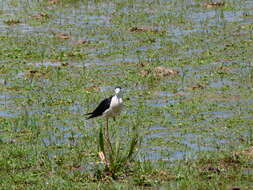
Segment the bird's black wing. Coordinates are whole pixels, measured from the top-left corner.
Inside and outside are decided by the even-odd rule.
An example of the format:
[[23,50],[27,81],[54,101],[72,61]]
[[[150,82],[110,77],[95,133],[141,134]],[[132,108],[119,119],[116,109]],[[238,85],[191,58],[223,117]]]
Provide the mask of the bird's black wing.
[[101,116],[105,111],[106,110],[110,107],[111,100],[113,96],[112,96],[108,98],[107,98],[100,102],[100,103],[96,109],[92,112],[91,113],[87,113],[86,115],[90,115],[87,119],[93,118],[96,117]]

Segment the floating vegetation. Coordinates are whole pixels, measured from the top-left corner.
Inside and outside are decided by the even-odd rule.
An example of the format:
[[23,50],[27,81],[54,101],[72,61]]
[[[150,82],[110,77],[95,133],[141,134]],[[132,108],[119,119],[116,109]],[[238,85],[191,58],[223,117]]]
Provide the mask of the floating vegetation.
[[216,8],[225,6],[225,2],[209,2],[211,3],[207,3],[203,4],[203,7],[206,8]]
[[40,12],[42,13],[39,13],[33,16],[33,18],[40,20],[44,19],[48,19],[49,17],[50,16],[46,13]]
[[71,38],[69,34],[63,33],[55,33],[55,36],[58,38],[66,40]]
[[19,24],[22,22],[20,20],[16,19],[11,19],[9,20],[5,20],[4,23],[8,25],[14,25]]
[[146,69],[141,71],[140,74],[144,77],[152,74],[153,75],[159,77],[164,77],[169,76],[176,75],[180,72],[179,71],[167,68],[162,66],[157,66],[159,67],[155,67],[154,69]]

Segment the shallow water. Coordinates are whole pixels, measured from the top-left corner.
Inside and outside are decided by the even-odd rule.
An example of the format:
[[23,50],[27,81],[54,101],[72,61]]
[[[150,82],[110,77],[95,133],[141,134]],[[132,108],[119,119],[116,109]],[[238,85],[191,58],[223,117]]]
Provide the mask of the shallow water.
[[[36,1],[12,1],[0,1],[0,8],[2,12],[0,20],[0,33],[9,36],[18,37],[19,41],[12,44],[21,42],[27,37],[35,39],[39,42],[49,44],[42,48],[42,52],[51,52],[54,48],[62,52],[74,50],[72,43],[79,39],[87,39],[90,43],[81,50],[81,53],[89,55],[80,61],[66,60],[72,66],[66,68],[67,72],[76,75],[80,74],[81,70],[86,68],[98,71],[111,79],[105,83],[102,79],[99,85],[99,90],[95,90],[88,93],[100,94],[104,97],[111,93],[114,87],[113,82],[122,75],[127,75],[127,69],[122,69],[121,62],[137,63],[149,61],[164,65],[168,64],[168,67],[177,68],[180,72],[179,76],[162,79],[162,85],[158,84],[151,88],[145,84],[137,84],[126,89],[127,97],[134,91],[134,97],[130,97],[129,107],[125,109],[133,116],[136,112],[136,105],[143,103],[147,113],[152,118],[157,118],[151,114],[157,111],[167,120],[166,126],[161,127],[164,120],[151,121],[159,124],[151,124],[148,129],[144,127],[145,148],[141,150],[147,160],[174,160],[193,156],[196,152],[214,150],[225,148],[231,143],[231,137],[227,128],[225,136],[223,130],[216,129],[208,132],[209,128],[228,126],[227,120],[231,120],[235,117],[246,120],[252,120],[252,99],[247,99],[244,94],[239,100],[231,99],[228,95],[241,95],[239,87],[248,85],[252,89],[252,84],[248,82],[243,83],[244,78],[249,78],[252,71],[252,62],[246,66],[244,60],[230,60],[207,62],[188,60],[182,65],[180,59],[198,57],[210,49],[208,56],[216,49],[214,45],[218,39],[223,37],[226,27],[235,23],[242,28],[252,23],[252,17],[243,15],[246,13],[253,16],[253,2],[249,0],[241,4],[235,1],[227,1],[233,5],[226,9],[217,8],[206,9],[199,6],[199,1],[160,1],[160,4],[153,2],[153,6],[147,6],[141,3],[121,7],[115,3],[109,2],[95,3],[91,2],[62,5],[57,8],[48,5],[46,11],[50,17],[47,21],[39,23],[34,21],[30,21],[32,16],[42,12],[44,6]],[[82,114],[94,108],[99,101],[97,97],[93,98],[93,105],[84,105],[85,96],[79,97],[72,95],[67,96],[56,93],[66,86],[73,87],[71,75],[63,81],[52,81],[46,77],[36,88],[41,98],[35,101],[55,104],[64,102],[63,106],[54,105],[48,106],[42,106],[32,102],[28,109],[29,115],[39,114],[43,115],[50,114],[56,115],[61,118],[61,122],[71,121],[67,128],[52,122],[52,130],[58,130],[59,134],[51,132],[43,140],[46,146],[53,144],[61,145],[69,143],[69,138],[72,137],[77,140],[82,136],[82,131],[76,130],[73,136],[68,129],[81,123],[86,128],[94,127],[95,123],[86,121]],[[18,86],[21,82],[16,81],[23,80],[30,85],[34,94],[33,80],[36,85],[36,79],[29,79],[26,74],[29,69],[44,69],[48,72],[54,72],[63,65],[65,61],[51,60],[44,56],[42,61],[32,60],[27,61],[22,71],[16,71],[12,73],[13,77],[9,77],[7,82],[1,77],[0,84],[4,91],[10,91],[0,96],[0,117],[16,117],[24,113],[19,104],[19,99],[15,93],[7,88]],[[56,33],[60,32],[69,34],[71,39],[55,44],[50,41],[40,41],[39,36],[54,39]],[[191,101],[195,96],[199,99],[208,96],[200,104],[196,105],[197,111],[191,114],[192,107],[188,105],[180,105],[184,100]],[[157,34],[153,32],[129,32],[130,28],[135,27],[158,30]],[[203,92],[195,91],[190,87],[199,82],[203,83]],[[232,128],[233,133],[248,134],[248,125],[243,129]],[[163,142],[173,142],[170,144],[161,146],[152,144],[152,139],[158,139]],[[21,20],[20,24],[7,25],[3,22],[11,19]],[[198,36],[202,39],[197,41],[195,46],[186,44]],[[219,65],[229,67],[229,71],[223,71],[217,74]],[[213,42],[208,38],[211,33],[218,34]],[[240,115],[233,105],[237,103],[241,106]],[[214,108],[205,106],[211,102],[214,104]],[[219,48],[225,46],[226,40],[223,44],[218,44]],[[199,133],[192,133],[198,126]],[[144,95],[145,91],[151,92],[148,96]],[[127,81],[117,81],[127,85]],[[68,98],[72,103],[65,102]],[[142,12],[146,16],[139,16]],[[186,74],[182,74],[182,67]],[[226,72],[231,73],[223,77]],[[176,88],[169,88],[175,84]],[[80,86],[83,94],[84,88]],[[237,140],[232,145],[236,146]],[[220,92],[225,94],[218,96]],[[127,24],[121,26],[122,22]],[[95,82],[88,85],[93,86]]]

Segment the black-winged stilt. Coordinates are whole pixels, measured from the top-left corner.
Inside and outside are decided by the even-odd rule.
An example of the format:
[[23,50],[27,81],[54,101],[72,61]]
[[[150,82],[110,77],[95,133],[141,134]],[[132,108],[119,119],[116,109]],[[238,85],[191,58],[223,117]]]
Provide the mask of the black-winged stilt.
[[122,94],[121,87],[116,87],[115,90],[115,95],[109,97],[104,99],[100,103],[94,111],[86,114],[84,115],[88,115],[90,116],[86,119],[90,119],[96,117],[103,116],[107,118],[107,121],[110,117],[114,118],[121,112],[123,105]]
[[110,140],[108,128],[108,121],[110,117],[114,119],[115,121],[115,117],[121,112],[123,105],[122,95],[121,86],[120,88],[119,86],[115,88],[115,95],[109,96],[111,97],[106,98],[100,102],[100,103],[94,111],[86,114],[84,115],[88,115],[90,116],[86,119],[96,118],[94,117],[104,116],[106,119],[106,124],[105,135],[106,137],[112,153],[113,151],[112,146]]

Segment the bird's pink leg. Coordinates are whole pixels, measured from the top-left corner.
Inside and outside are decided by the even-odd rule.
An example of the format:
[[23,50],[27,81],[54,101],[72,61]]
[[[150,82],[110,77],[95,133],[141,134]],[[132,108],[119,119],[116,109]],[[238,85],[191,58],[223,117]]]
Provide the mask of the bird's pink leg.
[[106,128],[105,132],[106,134],[105,135],[107,139],[107,142],[109,146],[111,154],[113,153],[112,145],[110,139],[109,132],[108,127],[109,129],[108,123],[109,125],[109,120],[110,119],[106,118],[107,122],[106,123]]

